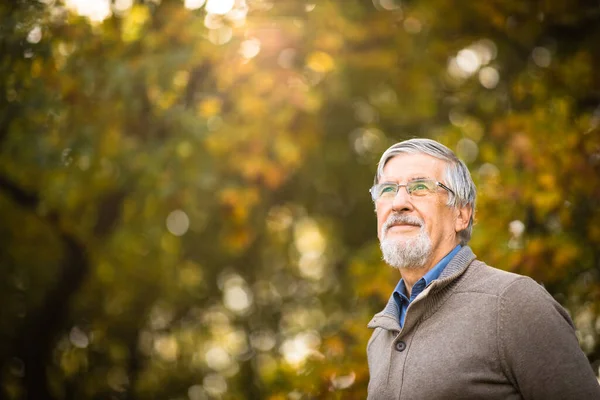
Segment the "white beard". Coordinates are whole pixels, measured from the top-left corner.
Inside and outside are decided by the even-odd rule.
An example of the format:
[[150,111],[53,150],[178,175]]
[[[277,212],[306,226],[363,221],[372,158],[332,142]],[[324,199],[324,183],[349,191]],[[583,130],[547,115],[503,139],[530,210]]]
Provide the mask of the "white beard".
[[[384,261],[391,266],[397,268],[406,268],[417,269],[423,267],[431,255],[432,249],[432,243],[425,229],[424,221],[418,218],[404,215],[391,214],[382,227],[380,246],[382,251]],[[418,235],[407,239],[399,238],[392,239],[386,237],[387,231],[392,225],[399,223],[406,223],[420,225],[420,231]]]

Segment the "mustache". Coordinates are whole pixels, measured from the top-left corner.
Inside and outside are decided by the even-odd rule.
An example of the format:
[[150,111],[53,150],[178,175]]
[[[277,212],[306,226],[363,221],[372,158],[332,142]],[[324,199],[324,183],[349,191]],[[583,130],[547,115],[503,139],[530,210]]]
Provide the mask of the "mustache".
[[403,214],[391,214],[387,219],[382,227],[382,233],[386,233],[389,228],[395,225],[402,224],[406,224],[413,225],[421,227],[424,225],[424,221],[417,217]]

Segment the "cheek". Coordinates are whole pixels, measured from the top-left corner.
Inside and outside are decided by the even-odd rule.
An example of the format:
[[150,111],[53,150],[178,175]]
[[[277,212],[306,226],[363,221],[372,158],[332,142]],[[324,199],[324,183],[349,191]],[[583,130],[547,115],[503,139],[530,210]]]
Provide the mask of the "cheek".
[[381,229],[385,222],[389,213],[389,211],[385,210],[377,210],[377,236],[380,240],[381,238]]

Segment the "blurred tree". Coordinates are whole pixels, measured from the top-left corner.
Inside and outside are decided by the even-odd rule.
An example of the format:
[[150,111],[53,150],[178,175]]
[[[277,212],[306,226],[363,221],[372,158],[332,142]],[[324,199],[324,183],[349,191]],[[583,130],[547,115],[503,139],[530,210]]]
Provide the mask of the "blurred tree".
[[600,215],[598,210],[600,170],[600,52],[600,9],[595,2],[554,0],[525,4],[515,0],[455,5],[441,1],[347,0],[270,2],[265,0],[96,2],[18,1],[0,5],[0,235],[0,304],[0,348],[2,399],[205,398],[364,398],[368,376],[365,348],[370,333],[365,324],[385,303],[399,276],[381,262],[368,192],[379,155],[390,143],[413,136],[432,137],[452,147],[469,164],[481,193],[472,247],[480,258],[497,267],[528,274],[544,284],[573,313],[583,348],[596,368],[600,363],[600,335],[596,328],[600,312]]

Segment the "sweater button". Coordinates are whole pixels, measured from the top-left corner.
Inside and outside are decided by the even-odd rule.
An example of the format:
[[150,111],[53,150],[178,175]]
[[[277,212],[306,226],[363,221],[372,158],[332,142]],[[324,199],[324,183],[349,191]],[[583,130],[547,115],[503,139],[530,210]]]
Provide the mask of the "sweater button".
[[406,345],[405,342],[401,341],[399,341],[395,343],[395,349],[400,352],[404,351],[406,349]]

